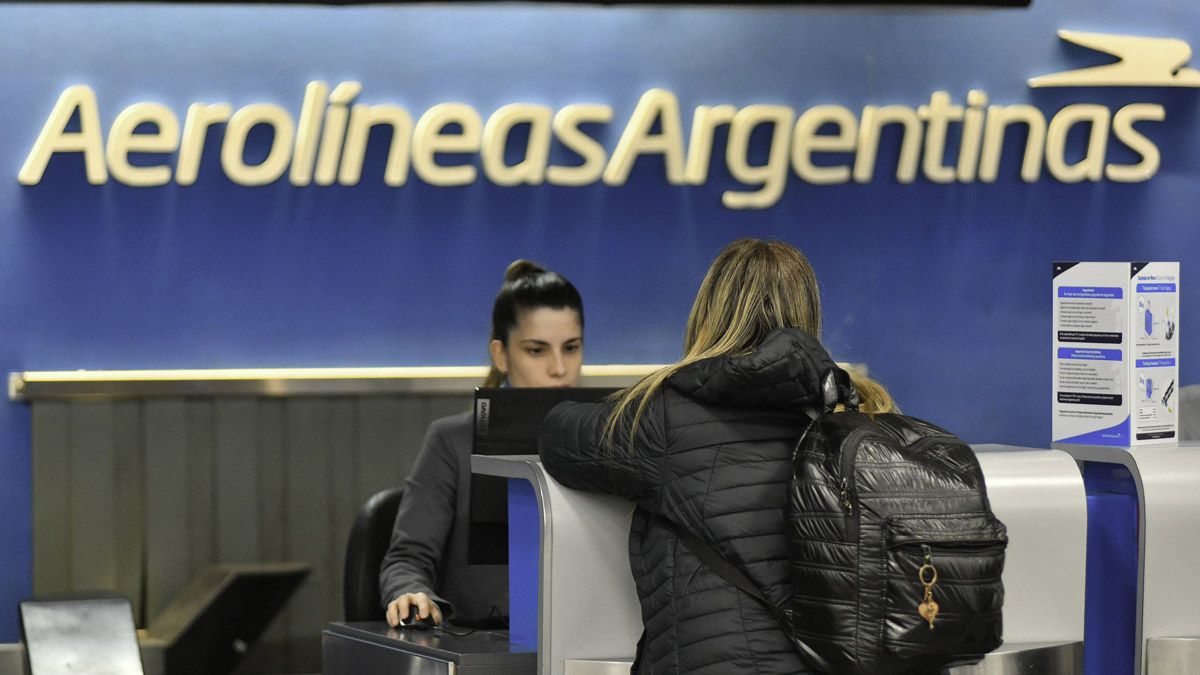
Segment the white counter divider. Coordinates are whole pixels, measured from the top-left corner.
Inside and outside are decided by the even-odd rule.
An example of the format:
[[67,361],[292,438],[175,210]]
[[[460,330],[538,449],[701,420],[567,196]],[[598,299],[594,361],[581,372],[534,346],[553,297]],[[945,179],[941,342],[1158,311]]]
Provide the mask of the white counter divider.
[[1200,601],[1200,547],[1196,543],[1196,529],[1200,519],[1200,442],[1127,448],[1063,444],[1059,447],[1079,461],[1118,465],[1129,471],[1135,488],[1138,508],[1138,553],[1135,673],[1175,673],[1166,665],[1185,658],[1193,667],[1185,672],[1200,672]]
[[639,605],[628,561],[628,535],[633,506],[629,501],[610,496],[574,490],[562,486],[545,472],[536,456],[476,456],[471,457],[473,472],[529,481],[533,486],[541,519],[539,563],[538,644],[539,675],[565,675],[565,659],[597,659],[631,656],[642,631]]

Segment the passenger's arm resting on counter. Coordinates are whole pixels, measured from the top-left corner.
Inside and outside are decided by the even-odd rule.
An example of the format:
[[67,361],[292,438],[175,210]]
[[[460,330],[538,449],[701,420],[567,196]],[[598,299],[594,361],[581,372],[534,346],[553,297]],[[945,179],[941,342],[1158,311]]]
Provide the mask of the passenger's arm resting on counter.
[[453,523],[458,485],[458,455],[447,441],[447,436],[430,427],[412,473],[408,479],[393,530],[389,549],[381,564],[380,585],[381,598],[385,606],[404,593],[424,593],[440,605],[445,615],[452,614],[451,604],[435,592],[442,557]]
[[[539,438],[539,449],[543,465],[554,478],[568,487],[604,492],[637,501],[645,499],[658,490],[665,460],[665,429],[661,394],[655,394],[640,419],[634,449],[629,448],[628,424],[619,425],[612,444],[604,443],[604,429],[614,406],[613,402],[593,403],[564,402],[553,408],[541,427]],[[632,409],[626,417],[632,418]]]

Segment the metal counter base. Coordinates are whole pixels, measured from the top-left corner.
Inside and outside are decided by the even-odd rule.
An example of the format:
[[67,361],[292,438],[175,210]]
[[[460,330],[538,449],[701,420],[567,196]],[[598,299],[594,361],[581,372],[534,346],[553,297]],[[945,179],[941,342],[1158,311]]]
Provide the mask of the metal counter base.
[[1151,638],[1146,641],[1146,675],[1176,675],[1182,673],[1195,673],[1200,672],[1200,638],[1194,637],[1179,637],[1175,638]]
[[989,654],[978,664],[956,667],[949,670],[949,675],[1007,675],[1021,673],[1056,675],[1080,675],[1083,671],[1083,642],[1063,642],[1061,643],[1019,643],[1005,644]]
[[[1052,675],[1079,675],[1082,671],[1082,642],[1061,643],[1016,643],[1002,646],[988,655],[978,664],[953,668],[948,671],[949,675],[1004,675],[1027,674]],[[632,659],[577,659],[565,661],[565,675],[629,675]]]
[[507,631],[475,631],[464,636],[429,630],[395,630],[380,622],[330,624],[322,633],[322,673],[328,675],[533,675],[537,670],[536,651],[532,648],[511,644]]

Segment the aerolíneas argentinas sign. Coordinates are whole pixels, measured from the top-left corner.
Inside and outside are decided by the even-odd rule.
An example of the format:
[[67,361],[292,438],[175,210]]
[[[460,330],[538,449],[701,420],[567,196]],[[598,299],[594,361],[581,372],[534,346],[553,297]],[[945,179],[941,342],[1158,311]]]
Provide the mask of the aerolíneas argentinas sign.
[[[281,106],[254,102],[235,110],[227,103],[192,103],[182,115],[157,102],[136,102],[123,110],[104,134],[94,90],[81,84],[63,90],[20,170],[21,184],[38,184],[55,153],[82,153],[89,184],[114,182],[141,187],[195,184],[203,161],[207,136],[221,133],[219,162],[225,175],[238,185],[265,185],[286,177],[293,186],[360,184],[371,129],[385,125],[392,132],[382,179],[388,187],[402,187],[412,175],[433,186],[467,186],[483,176],[495,185],[623,185],[640,156],[659,155],[668,185],[702,185],[708,180],[717,128],[728,126],[724,155],[726,170],[743,188],[724,191],[721,202],[732,209],[763,209],[778,203],[792,174],[808,184],[869,183],[878,171],[890,173],[901,183],[912,183],[919,175],[934,183],[995,182],[999,175],[1006,132],[1017,127],[1025,132],[1019,177],[1033,183],[1045,173],[1062,182],[1098,181],[1137,182],[1152,179],[1160,165],[1160,150],[1136,125],[1164,121],[1167,110],[1159,103],[1132,103],[1116,108],[1080,102],[1049,113],[1029,104],[994,104],[983,90],[971,90],[960,103],[946,91],[934,91],[923,105],[867,105],[856,111],[840,105],[817,105],[801,111],[786,105],[697,105],[689,112],[690,132],[683,134],[683,111],[675,94],[661,87],[644,91],[611,150],[582,127],[614,123],[613,107],[596,103],[572,103],[556,110],[544,105],[513,102],[484,116],[464,103],[437,103],[416,117],[400,105],[362,103],[360,82],[343,82],[332,88],[316,80],[307,84],[298,118]],[[1060,31],[1061,38],[1118,56],[1117,63],[1033,78],[1030,86],[1151,86],[1200,87],[1200,73],[1184,67],[1191,50],[1183,41]],[[244,151],[249,132],[262,124],[273,130],[271,147],[262,161],[247,164]],[[878,167],[880,138],[889,125],[901,130],[896,164]],[[751,137],[761,126],[769,129],[767,152],[751,159]],[[1077,126],[1087,130],[1085,149],[1068,153],[1067,137]],[[520,161],[509,163],[511,132],[522,126]],[[551,164],[551,149],[555,143],[577,158],[568,164]],[[1129,164],[1109,161],[1108,150],[1113,143],[1128,149]],[[439,154],[478,155],[478,162],[442,164]],[[163,155],[161,164],[131,163],[131,152]],[[73,116],[79,120],[78,130],[67,130]]]

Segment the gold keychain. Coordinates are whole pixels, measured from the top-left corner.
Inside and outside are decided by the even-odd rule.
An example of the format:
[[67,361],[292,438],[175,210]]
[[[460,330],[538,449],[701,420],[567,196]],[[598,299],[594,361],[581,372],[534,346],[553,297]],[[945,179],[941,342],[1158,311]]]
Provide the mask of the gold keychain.
[[918,607],[918,612],[922,619],[928,622],[930,630],[934,630],[934,622],[939,610],[939,605],[932,597],[932,590],[938,579],[938,573],[932,562],[932,553],[926,545],[925,550],[925,563],[918,569],[918,579],[925,589],[923,602]]

